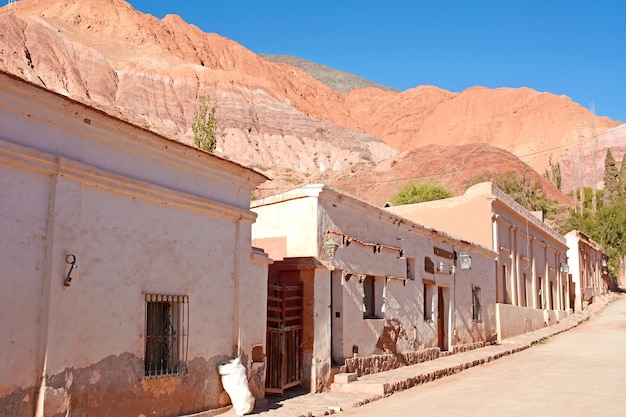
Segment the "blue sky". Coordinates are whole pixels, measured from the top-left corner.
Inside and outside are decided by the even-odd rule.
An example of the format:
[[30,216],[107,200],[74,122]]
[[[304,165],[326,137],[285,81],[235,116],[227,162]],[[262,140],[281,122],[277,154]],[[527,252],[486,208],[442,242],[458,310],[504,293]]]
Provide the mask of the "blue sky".
[[305,0],[189,0],[179,1],[129,0],[136,9],[160,18],[168,14],[176,14],[206,32],[216,33],[235,41],[256,53],[292,55],[354,74],[401,91],[421,85],[432,85],[455,92],[477,85],[489,87],[529,87],[538,91],[569,96],[572,100],[602,116],[626,122],[626,0],[555,0],[489,1],[415,0],[395,1],[319,0],[314,2]]

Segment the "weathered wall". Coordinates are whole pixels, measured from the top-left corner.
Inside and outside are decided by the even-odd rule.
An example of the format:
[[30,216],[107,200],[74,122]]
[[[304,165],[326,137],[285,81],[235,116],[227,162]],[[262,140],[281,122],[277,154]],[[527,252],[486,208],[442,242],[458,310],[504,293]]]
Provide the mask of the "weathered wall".
[[[0,99],[0,228],[11,238],[0,241],[3,291],[0,297],[0,313],[14,319],[0,322],[0,331],[11,339],[0,351],[0,409],[14,415],[87,415],[178,415],[219,407],[222,389],[216,367],[223,360],[241,353],[244,365],[249,366],[252,347],[264,346],[267,272],[268,257],[260,252],[252,253],[250,229],[255,217],[249,210],[249,192],[261,178],[254,172],[130,126],[72,102],[29,87],[0,77],[7,94]],[[188,376],[144,379],[145,293],[189,296]],[[67,254],[75,256],[78,268],[73,270],[70,286],[62,285],[69,269]],[[262,353],[257,355],[257,374],[264,371]],[[262,386],[262,375],[254,382]]]
[[[315,257],[325,264],[329,271],[320,269],[315,274],[314,300],[307,301],[305,306],[312,315],[314,340],[315,364],[311,370],[311,386],[326,383],[331,357],[334,365],[342,365],[347,358],[385,354],[403,354],[438,346],[438,321],[424,319],[424,279],[432,284],[436,290],[429,303],[444,316],[444,349],[452,349],[456,346],[494,340],[495,334],[495,320],[494,253],[486,248],[460,241],[450,236],[421,226],[322,185],[312,185],[253,202],[253,210],[260,216],[253,228],[253,236],[260,242],[285,237],[286,252],[292,255]],[[375,317],[364,317],[364,277],[374,277]],[[472,321],[472,287],[482,287],[483,320]],[[473,269],[463,270],[455,264],[454,253],[467,250],[473,258]],[[328,256],[322,244],[331,238],[337,245],[335,256]],[[426,267],[427,256],[431,265],[444,263],[445,267],[440,272]],[[441,286],[445,306],[438,308],[436,292]]]
[[[10,149],[4,148],[0,140],[0,229],[2,233],[0,240],[0,262],[3,266],[0,275],[2,286],[0,293],[0,314],[7,319],[0,321],[0,332],[3,336],[0,341],[0,407],[8,415],[32,415],[42,363],[39,355],[43,321],[41,295],[44,290],[44,276],[46,269],[46,244],[48,201],[51,185],[51,179],[45,172],[25,169],[16,154],[23,149],[12,145]],[[28,201],[23,198],[27,189]]]
[[[236,222],[211,216],[208,212],[154,203],[138,195],[130,196],[119,190],[95,186],[60,176],[55,178],[51,192],[42,187],[42,195],[52,199],[38,207],[43,218],[30,217],[25,209],[18,222],[33,225],[15,236],[25,247],[45,244],[49,257],[41,249],[29,259],[16,264],[19,269],[7,271],[10,276],[32,277],[28,293],[13,292],[3,305],[8,308],[17,304],[36,307],[30,316],[27,310],[20,327],[27,330],[23,336],[21,329],[6,329],[5,334],[13,334],[20,345],[30,342],[30,347],[24,351],[11,349],[6,361],[7,387],[32,387],[44,361],[49,386],[58,390],[74,413],[88,412],[92,415],[106,415],[113,410],[141,411],[170,415],[216,407],[222,389],[216,370],[218,362],[241,352],[247,360],[252,344],[264,345],[264,304],[262,295],[266,291],[260,268],[254,274],[250,268],[244,271],[250,282],[236,283],[237,246],[246,247],[237,243]],[[145,293],[189,295],[189,377],[143,381]],[[48,181],[47,176],[33,184],[23,183],[22,192],[10,195],[14,199],[25,201],[32,191]],[[65,260],[68,253],[75,255],[79,268],[73,271],[71,287],[62,286],[68,267]],[[34,263],[43,273],[35,275],[18,267]],[[128,396],[129,389],[136,394],[136,401],[117,403]],[[23,372],[34,365],[20,366],[26,362],[39,365],[33,372]],[[47,236],[41,233],[47,218],[49,229]],[[22,258],[21,250],[7,252]],[[241,318],[237,317],[239,305],[244,306]],[[50,262],[49,275],[45,273],[45,262]],[[24,354],[38,346],[34,356]],[[40,208],[51,208],[50,217]],[[245,349],[240,352],[235,349],[238,343]],[[120,385],[120,378],[131,383]],[[251,256],[248,242],[248,265]],[[89,398],[99,397],[96,404]],[[31,380],[19,380],[29,375]],[[239,340],[240,332],[246,340]],[[13,217],[7,223],[18,220]]]
[[[333,297],[340,297],[340,317],[333,311],[332,320],[341,321],[342,336],[333,335],[334,357],[338,359],[351,357],[357,348],[359,357],[387,353],[404,353],[438,346],[438,333],[436,315],[433,320],[424,320],[424,280],[431,282],[435,289],[433,304],[438,311],[436,292],[438,287],[443,287],[444,305],[440,313],[444,315],[445,328],[444,349],[451,349],[455,345],[492,340],[495,336],[495,289],[493,279],[495,265],[492,253],[474,248],[472,254],[472,270],[462,270],[456,265],[456,270],[451,273],[455,260],[437,255],[435,248],[443,250],[451,255],[461,250],[461,242],[444,234],[433,231],[426,231],[422,227],[403,220],[380,209],[342,198],[343,204],[322,198],[321,232],[328,230],[337,232],[339,245],[335,257],[328,262],[343,273],[342,293],[333,292]],[[369,319],[363,317],[363,276],[374,276],[377,295],[377,318]],[[481,287],[483,308],[483,321],[472,322],[472,287]],[[425,265],[426,256],[436,265],[443,262],[445,270],[428,272]],[[336,339],[340,339],[342,345],[339,349]]]

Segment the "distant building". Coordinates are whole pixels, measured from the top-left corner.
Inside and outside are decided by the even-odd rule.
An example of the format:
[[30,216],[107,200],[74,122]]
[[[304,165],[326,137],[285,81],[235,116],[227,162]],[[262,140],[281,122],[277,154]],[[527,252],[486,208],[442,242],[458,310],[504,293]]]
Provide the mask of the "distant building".
[[566,234],[565,236],[568,247],[567,256],[568,254],[569,273],[572,277],[574,286],[574,290],[572,294],[573,301],[571,304],[575,311],[584,310],[587,306],[593,302],[594,297],[606,294],[609,289],[609,279],[607,265],[607,257],[603,247],[581,231],[573,230]]
[[252,210],[259,215],[253,227],[253,244],[263,248],[274,261],[270,267],[269,280],[267,389],[277,392],[301,383],[312,392],[324,389],[331,380],[333,369],[343,369],[360,374],[371,373],[438,356],[441,351],[455,351],[492,343],[496,340],[495,294],[495,252],[482,246],[457,239],[445,233],[422,226],[324,185],[313,184],[251,202]]
[[0,413],[4,416],[178,416],[219,408],[222,390],[217,364],[238,354],[248,370],[251,386],[257,398],[264,396],[266,283],[269,259],[263,251],[251,247],[251,226],[257,216],[250,211],[250,194],[266,177],[252,170],[137,127],[5,73],[0,73],[0,257],[1,271],[0,320]]
[[498,254],[496,272],[493,277],[497,295],[498,336],[503,339],[555,323],[570,312],[569,284],[567,270],[567,246],[564,237],[545,224],[540,216],[525,209],[493,184],[487,182],[473,185],[461,196],[423,203],[397,206],[386,208],[391,212],[490,248]]

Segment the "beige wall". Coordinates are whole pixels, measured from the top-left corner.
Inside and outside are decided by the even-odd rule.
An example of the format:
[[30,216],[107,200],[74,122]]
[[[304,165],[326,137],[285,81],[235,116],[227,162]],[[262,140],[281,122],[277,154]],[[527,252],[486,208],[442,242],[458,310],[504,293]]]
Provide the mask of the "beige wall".
[[[123,415],[179,415],[218,407],[222,388],[216,368],[221,361],[240,353],[261,396],[263,365],[250,364],[251,348],[265,345],[266,280],[269,257],[251,248],[251,225],[256,217],[249,210],[249,193],[263,179],[260,175],[239,166],[160,137],[14,79],[0,76],[0,127],[0,228],[3,232],[0,249],[3,291],[0,295],[0,314],[15,319],[0,322],[0,331],[11,341],[0,350],[0,408],[12,415],[54,415],[68,412],[96,416]],[[188,376],[144,380],[145,293],[189,296],[189,329]],[[70,286],[62,285],[69,269],[67,254],[74,254],[78,268],[73,270]]]
[[[271,209],[259,208],[255,206],[256,202],[252,202],[252,206],[258,217],[256,224],[253,228],[252,240],[255,246],[262,247],[274,259],[281,259],[285,257],[302,257],[311,256],[318,253],[321,245],[317,238],[318,234],[318,225],[314,220],[318,215],[314,199],[306,198],[307,194],[303,193],[296,198],[276,204],[271,203],[272,196],[262,200],[271,205]],[[276,241],[267,245],[269,239]]]
[[[475,242],[493,249],[498,255],[494,277],[497,303],[531,309],[550,309],[556,315],[569,310],[569,289],[567,283],[567,275],[561,269],[561,265],[567,263],[567,247],[565,239],[547,225],[533,213],[526,210],[491,183],[481,183],[470,187],[462,196],[430,202],[388,208],[389,211],[460,237],[471,242]],[[502,307],[498,326],[502,335],[509,334],[516,334],[520,325],[517,318],[526,323],[525,312]],[[536,312],[527,312],[531,316],[540,314]],[[508,314],[509,310],[519,312]]]
[[491,200],[484,193],[484,187],[475,187],[468,188],[464,195],[446,199],[416,204],[412,204],[387,207],[386,210],[416,222],[479,244],[489,248],[494,248],[491,213]]

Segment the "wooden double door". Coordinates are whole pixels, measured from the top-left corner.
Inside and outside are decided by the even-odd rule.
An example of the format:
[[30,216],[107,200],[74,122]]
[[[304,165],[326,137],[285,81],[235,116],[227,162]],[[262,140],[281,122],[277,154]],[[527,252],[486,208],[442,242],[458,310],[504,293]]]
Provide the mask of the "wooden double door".
[[303,307],[303,285],[289,286],[269,284],[268,289],[267,316],[267,334],[266,345],[267,359],[266,392],[283,394],[285,389],[302,384],[303,375],[303,359],[302,355],[303,333],[303,319],[302,315]]

